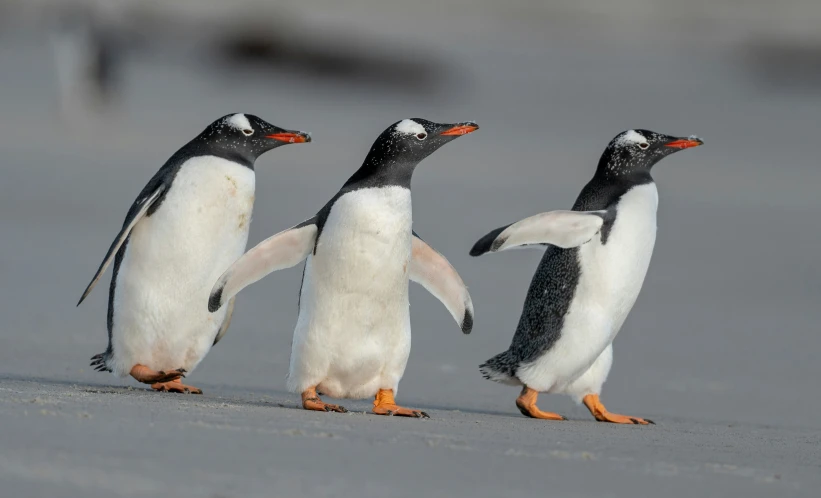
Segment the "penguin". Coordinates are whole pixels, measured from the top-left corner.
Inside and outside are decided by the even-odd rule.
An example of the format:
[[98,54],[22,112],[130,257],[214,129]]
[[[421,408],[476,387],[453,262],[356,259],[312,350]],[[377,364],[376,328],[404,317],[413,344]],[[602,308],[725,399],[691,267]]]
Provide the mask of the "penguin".
[[481,364],[480,369],[486,379],[507,384],[524,386],[515,404],[526,417],[550,420],[566,420],[560,415],[540,410],[536,404],[538,393],[564,393],[584,404],[598,421],[625,424],[651,424],[651,420],[608,412],[599,398],[612,364],[612,343],[636,300],[648,269],[656,238],[658,195],[650,170],[657,162],[675,152],[704,144],[695,136],[680,138],[639,129],[622,132],[611,141],[600,158],[595,174],[578,196],[571,211],[553,211],[540,214],[492,231],[480,239],[470,251],[471,256],[526,246],[542,246],[545,251],[531,282],[516,331],[509,349]]
[[91,365],[99,371],[107,371],[124,378],[128,375],[158,391],[202,394],[200,389],[182,384],[179,379],[190,373],[227,331],[233,311],[233,302],[216,314],[208,311],[208,297],[213,281],[245,251],[255,196],[255,160],[265,152],[285,144],[311,142],[310,134],[278,128],[254,115],[238,113],[221,117],[175,153],[147,183],[129,209],[121,229],[77,305],[83,302],[110,264],[114,263],[109,292],[107,323],[109,343],[104,353],[93,356]]
[[466,335],[472,330],[474,312],[471,298],[460,276],[445,258],[424,241],[412,228],[411,177],[419,162],[448,142],[479,129],[475,122],[441,124],[417,118],[402,120],[390,126],[375,141],[361,166],[315,216],[264,241],[249,251],[226,271],[214,285],[209,302],[209,310],[219,310],[245,287],[274,271],[291,267],[305,260],[287,382],[288,391],[301,394],[303,409],[344,413],[345,407],[322,402],[318,392],[336,398],[374,398],[373,414],[428,418],[425,412],[396,405],[395,396],[409,357],[411,340],[408,293],[409,280],[419,283],[443,303]]

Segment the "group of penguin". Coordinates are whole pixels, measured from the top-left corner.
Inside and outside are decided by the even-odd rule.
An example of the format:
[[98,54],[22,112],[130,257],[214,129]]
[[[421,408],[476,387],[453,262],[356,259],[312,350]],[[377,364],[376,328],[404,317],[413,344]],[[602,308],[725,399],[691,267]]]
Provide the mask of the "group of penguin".
[[[236,293],[272,272],[305,262],[287,380],[288,391],[299,393],[306,410],[346,412],[344,407],[322,401],[320,394],[338,398],[373,398],[374,414],[428,418],[426,412],[397,405],[394,397],[410,355],[409,279],[422,285],[445,305],[466,335],[472,331],[474,307],[464,282],[448,261],[412,230],[411,178],[418,164],[442,146],[479,128],[475,122],[443,124],[421,119],[404,119],[390,126],[378,136],[361,166],[315,215],[245,251],[255,196],[255,160],[262,154],[285,144],[311,142],[309,133],[279,128],[253,115],[239,113],[220,118],[175,153],[147,183],[129,209],[121,229],[80,300],[81,304],[113,261],[107,313],[108,348],[92,358],[92,367],[123,377],[128,375],[158,391],[201,394],[201,390],[181,382],[225,335],[231,321]],[[629,130],[616,136],[604,150],[592,180],[583,188],[571,210],[544,212],[490,232],[473,245],[471,256],[526,246],[540,247],[545,251],[532,280],[510,348],[480,365],[486,379],[523,387],[515,405],[529,418],[564,420],[561,415],[540,410],[536,404],[538,393],[565,393],[584,404],[598,421],[644,425],[653,421],[608,412],[598,397],[612,365],[612,343],[640,292],[655,244],[658,196],[650,168],[669,154],[704,143],[694,136],[680,138],[643,130]]]

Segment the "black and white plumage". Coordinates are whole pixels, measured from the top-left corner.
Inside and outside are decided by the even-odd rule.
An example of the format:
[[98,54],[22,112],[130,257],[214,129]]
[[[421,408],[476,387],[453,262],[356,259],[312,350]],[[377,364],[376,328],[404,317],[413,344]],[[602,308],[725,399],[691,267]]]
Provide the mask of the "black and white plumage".
[[309,134],[281,129],[253,115],[233,114],[219,119],[174,154],[148,182],[129,209],[122,227],[77,305],[86,298],[110,264],[114,263],[110,287],[107,324],[109,343],[105,352],[92,358],[97,369],[126,377],[137,364],[155,371],[192,371],[217,341],[225,334],[233,306],[214,314],[208,311],[207,304],[212,282],[245,251],[255,195],[254,161],[263,153],[286,143],[311,141]]
[[456,137],[476,130],[478,126],[472,122],[444,125],[421,119],[406,119],[393,124],[377,138],[361,167],[314,217],[261,243],[249,251],[218,280],[211,295],[210,310],[218,309],[245,287],[276,270],[293,266],[306,259],[299,301],[299,315],[294,334],[287,386],[290,391],[303,393],[303,406],[306,392],[315,389],[337,398],[360,398],[374,395],[381,390],[396,390],[410,353],[410,328],[408,294],[408,280],[417,281],[444,303],[465,334],[470,333],[473,321],[472,301],[462,280],[450,264],[412,231],[411,177],[420,161]]
[[477,242],[470,254],[474,256],[522,245],[547,244],[545,253],[531,282],[517,329],[509,349],[485,362],[480,368],[486,378],[499,382],[525,386],[539,392],[568,394],[580,401],[590,394],[598,395],[609,372],[612,360],[612,343],[637,298],[649,265],[656,237],[657,189],[649,171],[659,160],[677,151],[703,144],[696,137],[677,138],[645,130],[630,130],[617,135],[604,151],[593,179],[581,191],[571,211],[557,211],[541,214],[491,232]]

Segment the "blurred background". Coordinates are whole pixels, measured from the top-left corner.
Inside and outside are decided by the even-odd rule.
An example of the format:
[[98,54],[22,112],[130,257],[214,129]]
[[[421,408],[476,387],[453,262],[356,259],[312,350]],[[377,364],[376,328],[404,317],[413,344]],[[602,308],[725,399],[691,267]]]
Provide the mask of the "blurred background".
[[[249,246],[314,214],[358,167],[375,137],[389,124],[409,116],[444,122],[476,119],[482,130],[437,152],[417,169],[413,184],[415,229],[454,264],[470,288],[477,312],[473,334],[463,337],[442,305],[418,286],[411,287],[413,348],[399,398],[408,405],[519,416],[513,403],[517,390],[483,380],[476,366],[509,345],[539,252],[519,251],[475,259],[467,255],[472,243],[488,230],[542,211],[570,207],[611,137],[630,127],[704,138],[705,146],[664,159],[653,171],[660,193],[658,241],[642,294],[614,345],[615,362],[602,398],[611,410],[658,419],[747,423],[819,429],[821,263],[818,258],[821,172],[818,160],[821,102],[821,3],[809,0],[621,0],[418,0],[405,2],[305,0],[299,2],[190,0],[162,1],[0,0],[0,111],[1,189],[0,286],[0,376],[119,385],[131,382],[92,372],[87,359],[105,348],[106,286],[100,286],[79,310],[73,307],[114,237],[133,198],[168,157],[217,117],[234,112],[252,113],[283,127],[312,131],[315,142],[266,154],[257,163],[257,199]],[[194,386],[283,392],[301,273],[300,267],[272,275],[240,294],[230,333],[189,378]],[[563,397],[545,396],[541,408],[584,419],[590,415]]]

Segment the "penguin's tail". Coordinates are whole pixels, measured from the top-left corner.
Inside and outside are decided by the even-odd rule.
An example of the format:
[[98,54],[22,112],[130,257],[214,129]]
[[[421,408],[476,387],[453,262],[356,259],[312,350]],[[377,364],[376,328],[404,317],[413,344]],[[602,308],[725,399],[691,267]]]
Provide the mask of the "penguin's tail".
[[519,363],[514,357],[510,350],[508,350],[488,360],[479,367],[484,378],[492,381],[510,385],[522,385],[522,383],[516,376],[516,371]]
[[109,349],[102,353],[92,356],[90,365],[97,371],[104,372],[112,372],[112,370],[107,364],[108,360],[110,359],[111,353]]

